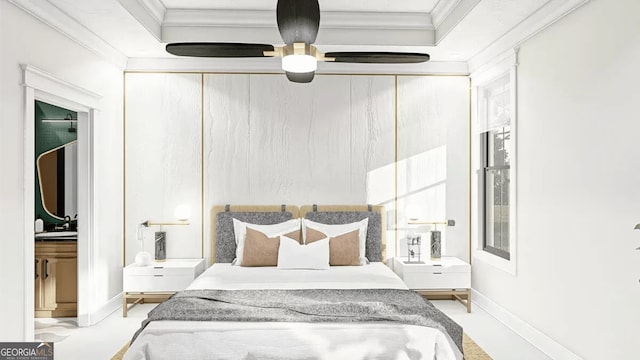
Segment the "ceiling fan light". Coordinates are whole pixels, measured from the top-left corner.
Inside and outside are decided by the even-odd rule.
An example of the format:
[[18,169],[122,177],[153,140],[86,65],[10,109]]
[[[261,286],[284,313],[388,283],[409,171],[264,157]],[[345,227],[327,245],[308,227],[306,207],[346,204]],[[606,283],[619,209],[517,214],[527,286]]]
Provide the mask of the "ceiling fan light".
[[282,68],[284,71],[296,73],[306,73],[315,71],[317,68],[317,61],[315,57],[310,55],[294,54],[293,54],[282,57]]

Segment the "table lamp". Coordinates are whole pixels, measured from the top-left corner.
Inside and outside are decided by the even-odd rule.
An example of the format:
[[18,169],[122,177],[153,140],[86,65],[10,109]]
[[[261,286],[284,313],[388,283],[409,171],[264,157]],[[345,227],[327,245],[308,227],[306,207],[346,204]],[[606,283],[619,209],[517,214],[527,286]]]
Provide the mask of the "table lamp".
[[[155,255],[155,261],[166,261],[166,232],[162,230],[162,226],[189,225],[188,220],[191,214],[189,206],[185,205],[180,205],[175,208],[174,215],[178,221],[153,221],[149,220],[139,223],[139,238],[141,238],[140,233],[142,227],[159,226],[159,231],[156,231],[154,235]],[[151,263],[151,255],[143,250],[136,255],[135,259],[135,263],[140,266],[145,266]]]

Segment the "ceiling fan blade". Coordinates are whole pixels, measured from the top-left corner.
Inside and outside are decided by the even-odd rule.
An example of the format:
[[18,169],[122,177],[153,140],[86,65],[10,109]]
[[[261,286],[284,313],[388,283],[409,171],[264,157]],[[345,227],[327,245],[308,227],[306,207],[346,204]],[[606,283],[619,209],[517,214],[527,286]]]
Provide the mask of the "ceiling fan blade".
[[428,54],[420,53],[383,52],[382,52],[331,52],[325,53],[325,57],[330,58],[335,58],[335,62],[358,63],[417,63],[429,61],[430,57]]
[[292,82],[301,83],[309,83],[313,80],[315,73],[313,70],[312,72],[302,73],[286,72],[286,75],[288,79]]
[[202,57],[240,58],[247,57],[265,57],[264,51],[274,51],[274,46],[269,44],[234,43],[212,43],[197,42],[193,43],[171,43],[166,45],[166,52],[179,56]]
[[301,42],[307,44],[311,44],[315,42],[319,27],[320,19],[320,12],[318,0],[278,0],[276,12],[278,28],[282,38],[285,44],[292,44],[297,42]]

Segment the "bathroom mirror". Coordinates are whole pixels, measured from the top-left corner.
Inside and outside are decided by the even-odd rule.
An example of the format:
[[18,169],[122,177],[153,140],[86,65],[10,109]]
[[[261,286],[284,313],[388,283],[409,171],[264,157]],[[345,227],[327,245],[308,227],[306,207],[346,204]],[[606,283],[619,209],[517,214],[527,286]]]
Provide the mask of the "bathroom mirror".
[[48,214],[57,219],[64,220],[65,215],[69,215],[72,219],[77,212],[77,141],[73,141],[64,145],[46,152],[40,155],[37,160],[37,171],[41,194],[43,208]]

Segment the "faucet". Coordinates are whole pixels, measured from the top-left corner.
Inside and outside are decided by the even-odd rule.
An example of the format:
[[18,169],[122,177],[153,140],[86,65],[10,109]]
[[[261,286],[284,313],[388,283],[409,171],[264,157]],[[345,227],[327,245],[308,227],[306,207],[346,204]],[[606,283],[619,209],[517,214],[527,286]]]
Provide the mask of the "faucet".
[[64,226],[65,230],[69,230],[70,224],[71,219],[69,215],[66,215],[64,218],[65,224],[64,222]]

